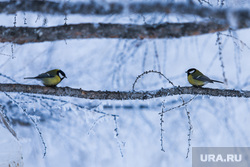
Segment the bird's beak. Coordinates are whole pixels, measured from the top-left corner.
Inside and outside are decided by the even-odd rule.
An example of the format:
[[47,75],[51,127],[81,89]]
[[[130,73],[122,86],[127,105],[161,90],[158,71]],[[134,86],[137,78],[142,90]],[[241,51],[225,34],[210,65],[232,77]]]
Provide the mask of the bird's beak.
[[188,71],[185,71],[186,74]]

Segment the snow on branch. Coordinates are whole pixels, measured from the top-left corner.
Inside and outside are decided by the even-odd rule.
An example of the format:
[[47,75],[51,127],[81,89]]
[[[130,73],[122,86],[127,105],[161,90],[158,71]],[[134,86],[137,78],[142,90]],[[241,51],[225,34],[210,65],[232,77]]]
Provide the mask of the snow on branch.
[[[80,24],[65,25],[52,27],[40,27],[36,28],[26,27],[8,27],[0,26],[0,42],[11,42],[21,44],[32,42],[36,42],[53,41],[71,39],[96,38],[112,38],[133,39],[156,38],[177,38],[187,36],[199,35],[204,34],[227,30],[229,28],[229,24],[225,23],[208,22],[204,22],[196,23],[193,22],[189,23],[169,23],[150,25],[121,24],[105,24],[101,23],[97,24],[88,23]],[[238,28],[244,28],[247,26],[242,26]]]
[[62,1],[57,2],[41,0],[32,1],[30,0],[12,0],[10,1],[0,2],[0,13],[14,14],[15,13],[20,11],[25,12],[36,12],[46,14],[55,14],[59,15],[72,14],[92,14],[99,15],[116,14],[120,14],[124,11],[124,7],[122,3],[100,3],[94,2],[92,1],[88,3],[84,2],[74,2],[76,3]]
[[90,90],[90,91],[80,89],[76,89],[68,87],[47,87],[36,85],[11,84],[0,84],[0,92],[19,92],[26,93],[39,94],[59,96],[67,96],[81,98],[89,99],[112,100],[143,100],[162,97],[177,95],[183,94],[202,95],[214,96],[231,97],[239,97],[250,98],[250,91],[235,90],[227,89],[217,89],[205,88],[185,87],[163,88],[158,90],[152,91],[114,91],[94,91]]
[[120,2],[113,2],[109,3],[105,2],[93,2],[95,1],[87,2],[68,2],[62,1],[57,2],[40,0],[36,1],[20,0],[12,0],[10,1],[0,2],[0,13],[13,14],[17,12],[36,12],[46,14],[55,14],[59,15],[72,14],[87,14],[96,15],[119,14],[130,14],[135,13],[139,14],[154,13],[163,13],[170,14],[168,13],[185,14],[194,15],[202,17],[210,17],[223,19],[228,20],[232,17],[237,20],[248,19],[250,18],[250,11],[247,9],[240,9],[234,10],[222,8],[214,7],[207,7],[192,3],[154,2],[126,2],[128,3]]

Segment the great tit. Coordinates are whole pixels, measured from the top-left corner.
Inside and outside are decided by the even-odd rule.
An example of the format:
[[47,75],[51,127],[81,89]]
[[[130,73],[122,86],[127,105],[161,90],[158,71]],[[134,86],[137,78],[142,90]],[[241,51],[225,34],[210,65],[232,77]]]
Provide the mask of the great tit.
[[194,68],[189,69],[187,72],[186,70],[188,80],[190,84],[196,87],[201,87],[208,83],[218,82],[219,83],[223,83],[223,82],[215,80],[212,80],[203,74],[198,70]]
[[27,77],[23,79],[34,79],[41,80],[45,86],[55,87],[58,84],[65,78],[67,78],[65,74],[62,70],[58,69],[53,69],[55,70],[51,70],[47,72],[37,75],[39,76],[33,77]]

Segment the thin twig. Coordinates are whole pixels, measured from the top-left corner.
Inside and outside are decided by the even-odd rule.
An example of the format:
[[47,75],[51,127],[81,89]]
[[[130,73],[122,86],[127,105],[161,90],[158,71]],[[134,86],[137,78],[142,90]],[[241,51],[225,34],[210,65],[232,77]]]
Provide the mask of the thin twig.
[[39,134],[39,136],[41,140],[42,144],[44,148],[44,152],[43,157],[47,156],[46,155],[46,152],[47,148],[46,144],[42,135],[42,133],[39,127],[38,126],[38,125],[34,119],[30,116],[26,110],[26,109],[21,106],[20,106],[19,102],[18,102],[8,94],[5,92],[4,92],[6,96],[18,106],[23,112],[32,122],[33,123],[35,128]]
[[[168,79],[165,75],[158,71],[150,70],[151,71],[146,71],[137,77],[133,84],[132,89],[134,91],[135,84],[137,83],[138,79],[142,77],[142,76],[147,74],[150,73],[155,73],[159,74],[159,75],[164,77],[172,86],[178,90],[178,94],[180,95],[183,94],[182,90],[178,87],[175,86],[172,81]],[[182,101],[182,106],[184,106],[185,105],[185,109],[188,119],[189,128],[188,139],[188,145],[186,158],[188,158],[188,155],[190,151],[191,141],[191,134],[192,126],[190,117],[190,113],[187,109],[185,104],[187,104],[186,103],[182,96],[180,96],[180,97]],[[162,151],[164,151],[163,146],[162,129],[163,131],[162,126],[163,121],[161,118],[161,143]],[[162,107],[162,112],[160,114],[162,119],[164,112]]]
[[221,35],[220,34],[222,33],[218,32],[217,34],[217,38],[216,43],[218,44],[219,54],[218,52],[219,56],[219,59],[221,63],[222,73],[224,79],[224,83],[227,85],[228,82],[226,76],[225,72],[225,68],[223,59],[222,54],[222,48]]
[[114,127],[115,137],[117,141],[117,144],[119,148],[121,156],[122,158],[124,156],[123,153],[121,145],[121,142],[124,146],[124,142],[120,141],[119,138],[118,125],[117,121],[117,117],[116,116],[112,117],[114,118],[115,128]]
[[150,73],[154,73],[158,74],[166,79],[171,85],[175,87],[172,81],[168,79],[165,75],[158,71],[152,70],[148,70],[150,71],[146,71],[139,75],[137,77],[132,86],[132,90],[134,93],[135,89],[135,84],[137,83],[138,79],[139,79],[143,76]]
[[[240,44],[244,46],[249,50],[250,50],[250,47],[243,41],[236,37],[231,34],[226,34],[220,33],[220,35],[221,35],[232,38],[240,42]],[[236,44],[234,40],[235,45],[237,45],[239,47],[237,43]]]
[[196,95],[194,96],[188,100],[181,104],[177,106],[171,108],[163,111],[163,113],[164,113],[174,110],[178,108],[184,107],[198,96]]
[[188,146],[186,156],[187,159],[190,151],[191,143],[191,136],[193,127],[191,121],[190,113],[187,109],[187,106],[185,106],[185,109],[188,121],[189,128],[188,131]]
[[165,107],[164,102],[166,101],[163,101],[162,104],[162,112],[160,114],[160,130],[161,138],[160,136],[161,147],[161,151],[165,152],[164,147],[164,140],[163,135],[164,129],[163,128],[164,118],[163,120],[164,116],[164,109]]

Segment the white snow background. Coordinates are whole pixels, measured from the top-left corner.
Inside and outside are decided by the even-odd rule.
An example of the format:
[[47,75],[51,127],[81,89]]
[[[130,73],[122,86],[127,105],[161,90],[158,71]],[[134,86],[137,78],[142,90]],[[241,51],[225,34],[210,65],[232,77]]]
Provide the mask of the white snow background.
[[[12,124],[11,126],[17,134],[16,145],[11,145],[10,149],[22,154],[24,167],[85,166],[91,167],[108,166],[140,167],[165,166],[191,166],[192,153],[187,157],[189,125],[185,109],[183,107],[164,113],[163,134],[163,145],[165,152],[161,151],[161,133],[160,121],[161,103],[165,104],[166,110],[182,103],[180,96],[166,97],[142,101],[136,100],[117,101],[113,100],[90,100],[68,97],[61,97],[15,93],[7,93],[0,92],[0,103],[4,108],[3,112]],[[215,84],[209,84],[204,87],[250,90],[250,65],[250,41],[249,28],[231,33],[235,39],[221,34],[223,67],[222,69],[220,60],[216,33],[176,39],[146,39],[142,40],[112,39],[89,39],[36,43],[20,45],[8,43],[0,43],[0,83],[11,83],[34,84],[42,84],[36,81],[22,79],[25,77],[34,76],[55,68],[61,68],[66,74],[68,78],[64,80],[57,86],[64,87],[81,88],[85,90],[94,90],[131,91],[133,83],[138,75],[147,70],[159,70],[177,86],[189,86],[185,71],[191,67],[195,67],[211,78],[223,81],[223,69],[229,85]],[[197,96],[192,102],[188,103],[187,109],[190,113],[192,126],[191,141],[191,146],[220,147],[250,146],[250,136],[250,106],[249,99],[202,96]],[[168,21],[175,22],[200,20],[192,16],[154,14],[148,15],[129,15],[125,14],[99,17],[90,16],[72,15],[67,16],[67,24],[72,24],[88,22],[119,23],[153,24]],[[43,26],[44,18],[48,19],[45,27],[65,24],[64,16],[40,15],[32,13],[26,13],[18,12],[16,18],[16,26],[27,26],[34,27]],[[135,90],[154,90],[173,87],[163,78],[156,74],[149,74],[138,80]],[[13,26],[14,15],[0,14],[1,26]],[[0,129],[0,140],[11,139],[9,131]],[[194,95],[181,95],[185,100],[189,100]],[[0,147],[1,154],[10,154]],[[46,155],[44,156],[43,139],[46,146]],[[117,114],[116,119],[108,114]],[[229,6],[234,1],[227,1]],[[230,34],[226,30],[223,34]],[[42,139],[39,134],[40,130]]]

